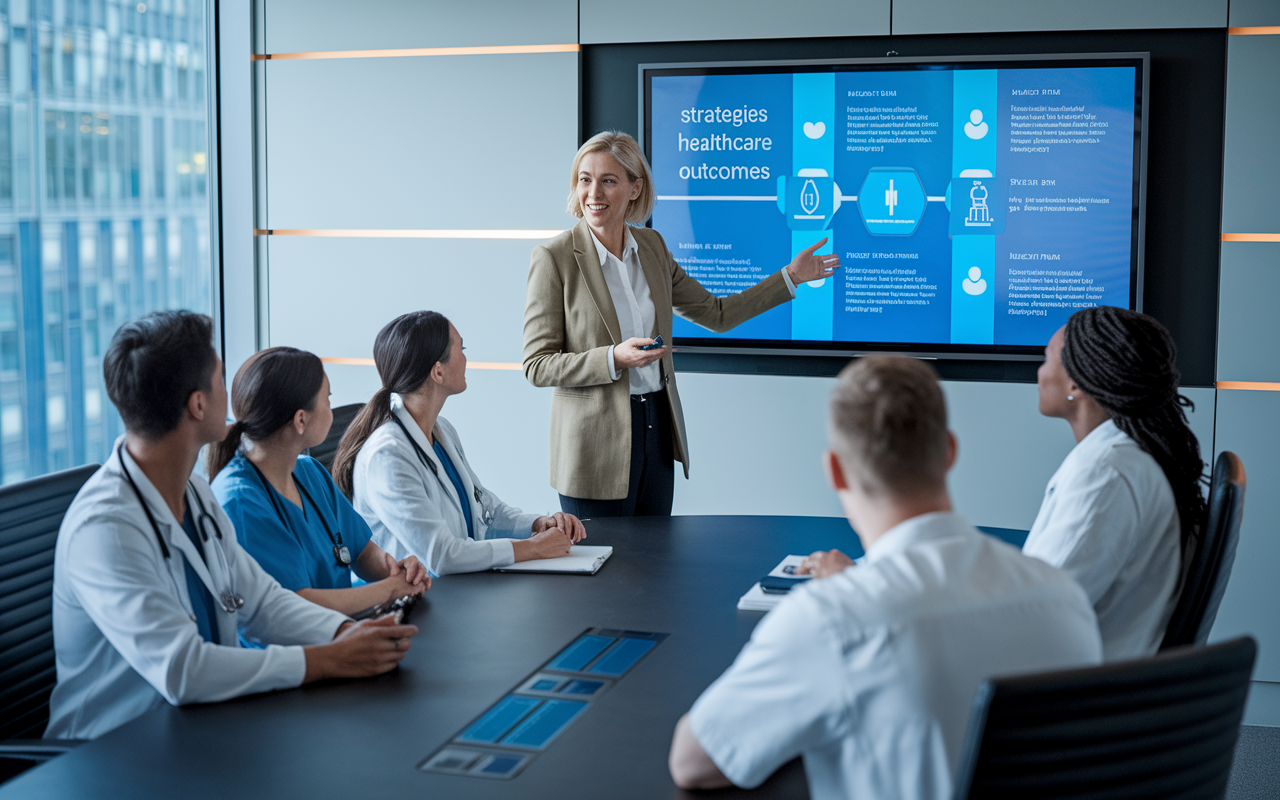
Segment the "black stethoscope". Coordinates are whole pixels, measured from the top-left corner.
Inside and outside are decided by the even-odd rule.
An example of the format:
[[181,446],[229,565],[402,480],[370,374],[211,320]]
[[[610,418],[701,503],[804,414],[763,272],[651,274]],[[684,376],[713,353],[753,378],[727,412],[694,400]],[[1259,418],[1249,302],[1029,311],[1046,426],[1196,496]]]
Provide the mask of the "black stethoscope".
[[[404,424],[398,417],[393,410],[390,418],[398,425],[413,448],[419,459],[444,487],[443,480],[439,477],[438,469],[433,461],[431,461]],[[483,498],[484,494],[477,485],[474,489],[475,502],[479,505],[481,514],[481,521],[487,527],[492,524],[495,514],[485,505]]]
[[[123,459],[123,442],[117,448],[117,455],[123,472],[142,508],[153,530],[163,556],[166,560],[170,558],[170,551],[161,533],[159,526],[141,492]],[[188,494],[194,499],[197,510],[196,525],[204,542],[208,542],[210,524],[216,539],[223,539],[219,524],[208,512],[198,493],[188,480],[187,485]],[[230,589],[225,589],[219,593],[219,605],[224,612],[234,614],[246,604],[243,596],[234,590],[233,584]],[[233,580],[230,569],[221,547],[215,545],[212,549],[216,551],[221,567],[229,582]]]
[[[329,525],[322,511],[301,482],[295,478],[294,483],[305,502],[309,502],[314,509],[333,545],[332,550],[338,567],[350,567],[352,561],[349,549],[343,542],[340,530],[335,532]],[[287,529],[292,530],[284,511],[279,505],[275,495],[275,491],[268,482],[259,468],[250,459],[245,458],[262,482],[268,498],[282,523]]]

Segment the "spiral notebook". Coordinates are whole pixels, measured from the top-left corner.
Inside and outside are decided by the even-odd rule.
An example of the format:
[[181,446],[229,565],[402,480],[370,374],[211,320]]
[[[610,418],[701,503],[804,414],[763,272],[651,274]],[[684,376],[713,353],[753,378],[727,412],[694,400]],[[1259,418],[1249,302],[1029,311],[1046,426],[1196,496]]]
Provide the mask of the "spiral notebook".
[[502,572],[532,572],[594,575],[612,554],[613,550],[612,546],[588,546],[574,545],[567,556],[550,559],[539,559],[520,562],[496,570]]

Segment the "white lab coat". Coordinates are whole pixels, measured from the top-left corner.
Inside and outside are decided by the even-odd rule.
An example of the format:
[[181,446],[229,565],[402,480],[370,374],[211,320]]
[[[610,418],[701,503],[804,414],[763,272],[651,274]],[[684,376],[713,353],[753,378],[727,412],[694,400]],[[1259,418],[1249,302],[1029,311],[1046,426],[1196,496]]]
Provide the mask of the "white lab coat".
[[[211,535],[205,546],[209,569],[165,501],[123,447],[80,490],[61,524],[55,551],[53,620],[57,675],[46,738],[95,738],[166,702],[176,705],[220,701],[247,694],[301,685],[306,672],[302,646],[329,642],[346,616],[314,604],[283,588],[238,545],[234,528],[205,481],[195,476],[189,481],[222,531],[221,540]],[[239,632],[252,641],[272,642],[262,650],[208,643],[199,635],[187,589],[184,562],[188,562],[213,595],[220,641],[235,644]],[[171,554],[165,559],[139,500],[121,470],[121,456],[150,509]],[[244,606],[234,613],[223,612],[217,600],[227,588],[244,596]],[[214,551],[221,546],[227,566]]]
[[[414,555],[436,576],[498,568],[514,564],[513,539],[529,538],[536,514],[527,514],[505,503],[484,488],[467,461],[456,431],[446,419],[438,417],[433,434],[448,454],[463,483],[470,502],[474,539],[468,538],[466,523],[457,491],[431,445],[398,396],[392,394],[391,409],[436,469],[435,474],[423,465],[401,428],[392,421],[385,422],[369,437],[356,458],[353,476],[353,505],[371,527],[374,542],[398,560]],[[493,515],[486,525],[486,511]]]

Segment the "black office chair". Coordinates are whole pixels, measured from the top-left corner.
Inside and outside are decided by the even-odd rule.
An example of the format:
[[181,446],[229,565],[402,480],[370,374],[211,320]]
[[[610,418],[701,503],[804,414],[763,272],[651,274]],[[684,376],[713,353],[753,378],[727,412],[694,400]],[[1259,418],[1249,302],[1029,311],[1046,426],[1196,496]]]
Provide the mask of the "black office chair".
[[1256,642],[1249,636],[1206,647],[1183,648],[1149,658],[1089,668],[986,681],[977,692],[956,779],[955,800],[1017,799],[1162,800],[1221,800],[1226,789],[1256,653]]
[[1205,645],[1213,625],[1233,567],[1242,519],[1246,485],[1246,475],[1241,460],[1233,453],[1224,450],[1216,459],[1210,488],[1208,520],[1203,531],[1193,544],[1185,570],[1180,597],[1166,630],[1160,650],[1193,644]]
[[52,620],[52,597],[55,544],[59,527],[75,495],[100,466],[95,464],[62,471],[0,488],[0,781],[31,766],[65,752],[78,742],[46,742],[40,739],[48,721],[50,696],[56,681]]
[[332,464],[342,437],[351,423],[363,408],[365,404],[348,404],[333,409],[333,423],[328,434],[322,443],[314,447],[310,448],[309,455],[317,460],[328,470],[332,470]]

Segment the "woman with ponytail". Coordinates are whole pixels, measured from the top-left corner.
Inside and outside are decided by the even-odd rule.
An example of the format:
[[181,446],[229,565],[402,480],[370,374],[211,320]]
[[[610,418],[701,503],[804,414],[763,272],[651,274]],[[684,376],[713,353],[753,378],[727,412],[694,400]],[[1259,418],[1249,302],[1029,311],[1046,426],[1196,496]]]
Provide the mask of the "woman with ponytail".
[[1023,551],[1062,569],[1082,585],[1096,609],[1106,661],[1142,657],[1156,653],[1178,598],[1183,554],[1190,552],[1207,518],[1206,504],[1201,491],[1205,467],[1196,438],[1189,428],[1184,408],[1193,404],[1178,392],[1175,344],[1167,330],[1158,321],[1141,313],[1114,307],[1098,307],[1077,311],[1050,340],[1038,377],[1040,413],[1067,420],[1078,443],[1052,478]]
[[484,487],[468,463],[456,431],[440,413],[447,398],[466,390],[466,359],[460,334],[446,318],[436,312],[418,311],[394,319],[379,332],[374,342],[374,361],[383,384],[350,425],[341,442],[333,464],[334,477],[373,531],[374,541],[398,559],[417,555],[435,576],[505,567],[515,562],[568,555],[571,544],[586,537],[581,522],[573,515],[559,512],[548,517],[525,513],[501,501]]
[[[426,591],[431,584],[424,568],[415,558],[395,560],[372,541],[370,529],[319,463],[302,453],[324,440],[334,419],[329,402],[329,382],[317,355],[288,347],[275,347],[255,353],[241,366],[233,382],[231,401],[236,421],[223,442],[213,446],[209,467],[213,491],[234,525],[238,541],[282,586],[317,604],[349,615],[393,599]],[[368,584],[353,589],[350,576],[352,570]]]

